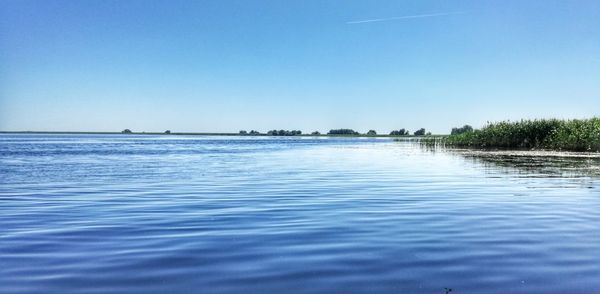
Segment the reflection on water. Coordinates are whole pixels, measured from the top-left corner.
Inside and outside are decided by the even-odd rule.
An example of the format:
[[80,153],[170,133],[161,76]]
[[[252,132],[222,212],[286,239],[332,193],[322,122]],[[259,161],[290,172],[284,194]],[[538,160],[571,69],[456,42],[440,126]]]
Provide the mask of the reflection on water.
[[417,143],[368,138],[307,138],[91,135],[2,135],[0,144],[0,293],[190,293],[445,293],[447,287],[454,293],[593,293],[600,289],[600,184],[597,158],[534,157],[523,154],[494,153],[420,148]]
[[467,149],[444,147],[439,146],[431,147],[423,145],[418,145],[423,149],[433,153],[440,152],[456,155],[469,160],[474,164],[480,165],[492,170],[501,170],[509,174],[520,174],[526,177],[550,177],[554,176],[561,177],[585,177],[587,176],[596,177],[600,176],[600,153],[567,152],[547,151],[489,150]]

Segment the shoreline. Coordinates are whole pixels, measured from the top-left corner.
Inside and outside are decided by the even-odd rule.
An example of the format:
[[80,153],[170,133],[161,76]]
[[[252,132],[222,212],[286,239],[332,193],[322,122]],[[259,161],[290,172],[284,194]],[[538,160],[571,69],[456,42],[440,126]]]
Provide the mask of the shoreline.
[[[134,132],[125,134],[121,132],[84,132],[62,131],[0,131],[0,134],[38,134],[61,135],[125,135],[141,136],[146,135],[159,136],[222,136],[255,137],[284,137],[288,138],[297,137],[327,137],[350,138],[389,138],[396,142],[404,141],[403,139],[407,139],[406,141],[419,141],[419,139],[444,139],[450,135],[437,135],[425,136],[405,135],[401,136],[387,135],[368,135],[364,134],[354,135],[344,135],[338,134],[334,135],[322,134],[319,135],[305,134],[289,136],[274,136],[266,134],[246,135],[241,135],[237,133],[214,133],[192,132],[173,132],[169,134],[161,132]],[[497,148],[480,148],[474,147],[470,148],[462,146],[444,145],[439,145],[435,147],[433,145],[429,146],[433,148],[442,148],[446,150],[468,155],[479,156],[503,156],[526,157],[570,158],[589,158],[591,159],[600,158],[600,152],[594,151],[587,152],[583,151],[553,150],[549,149]]]
[[446,150],[452,151],[464,155],[477,156],[481,157],[490,156],[498,156],[521,157],[535,157],[558,158],[575,158],[600,159],[600,152],[586,152],[568,151],[546,150],[528,150],[508,149],[504,150],[496,149],[491,150],[479,149],[457,148],[446,148]]
[[95,135],[152,135],[175,136],[228,136],[251,137],[348,137],[395,138],[399,139],[406,138],[445,137],[448,135],[415,136],[417,135],[389,135],[383,134],[377,135],[357,134],[359,135],[341,134],[318,134],[320,135],[305,134],[285,136],[277,136],[269,135],[265,133],[249,135],[250,134],[243,135],[236,133],[223,133],[201,132],[172,132],[168,134],[163,132],[134,132],[130,133],[114,132],[103,132],[89,131],[91,132],[83,131],[79,132],[75,131],[0,131],[0,134],[65,134],[82,135],[86,134]]

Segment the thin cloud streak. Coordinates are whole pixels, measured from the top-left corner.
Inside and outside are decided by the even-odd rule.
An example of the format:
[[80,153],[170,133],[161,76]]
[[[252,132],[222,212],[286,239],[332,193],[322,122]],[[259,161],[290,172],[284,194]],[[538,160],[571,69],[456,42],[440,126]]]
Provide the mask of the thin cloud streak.
[[444,16],[461,14],[465,14],[468,12],[464,11],[459,11],[455,12],[450,12],[440,13],[426,14],[414,15],[402,16],[385,18],[373,19],[366,20],[350,21],[345,24],[356,24],[367,23],[376,22],[389,21],[396,20],[409,19],[422,18],[433,17]]

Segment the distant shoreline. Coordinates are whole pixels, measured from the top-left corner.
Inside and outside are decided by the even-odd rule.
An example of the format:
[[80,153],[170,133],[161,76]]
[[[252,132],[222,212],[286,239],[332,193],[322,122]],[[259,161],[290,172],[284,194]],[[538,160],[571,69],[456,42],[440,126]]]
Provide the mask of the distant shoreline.
[[188,136],[229,136],[252,137],[372,137],[374,138],[379,137],[386,138],[384,137],[395,138],[411,138],[434,137],[445,137],[448,135],[425,135],[421,136],[413,135],[396,135],[380,134],[376,135],[358,134],[320,134],[316,135],[310,134],[304,134],[289,136],[275,136],[264,133],[249,135],[251,134],[242,135],[238,133],[222,133],[200,132],[173,132],[169,133],[159,132],[132,132],[130,133],[114,132],[79,131],[0,131],[0,134],[74,134],[107,135],[144,135],[181,136],[183,135]]
[[494,147],[460,146],[456,146],[449,144],[443,144],[451,135],[426,135],[422,136],[410,135],[390,135],[382,134],[378,135],[356,134],[322,134],[316,135],[308,134],[304,134],[289,136],[277,136],[265,134],[241,135],[238,133],[215,133],[193,132],[180,132],[167,134],[163,132],[134,132],[130,133],[114,132],[84,132],[62,131],[0,131],[0,134],[39,134],[62,135],[118,135],[125,136],[129,135],[136,136],[150,135],[155,136],[221,136],[254,137],[327,137],[350,138],[391,138],[395,141],[402,141],[402,139],[416,139],[423,144],[427,146],[445,146],[452,150],[469,155],[490,156],[501,156],[505,155],[516,156],[557,157],[600,158],[600,153],[596,151],[581,151],[565,150],[526,148],[507,147],[503,148]]

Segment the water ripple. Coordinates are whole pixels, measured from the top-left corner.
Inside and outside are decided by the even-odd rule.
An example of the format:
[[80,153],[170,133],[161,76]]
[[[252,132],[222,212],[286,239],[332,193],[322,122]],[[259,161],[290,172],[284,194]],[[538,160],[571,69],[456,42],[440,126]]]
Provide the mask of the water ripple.
[[471,154],[462,152],[425,150],[413,143],[383,139],[80,135],[2,135],[0,142],[0,293],[165,293],[444,293],[445,286],[453,289],[453,293],[596,293],[600,286],[600,199],[597,160],[588,158],[528,157],[523,154]]

